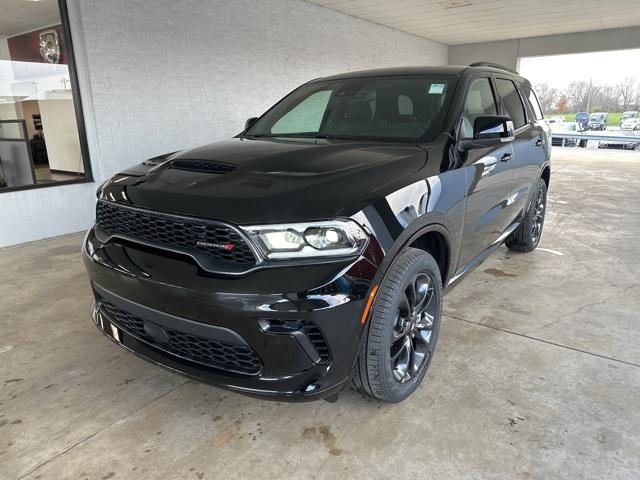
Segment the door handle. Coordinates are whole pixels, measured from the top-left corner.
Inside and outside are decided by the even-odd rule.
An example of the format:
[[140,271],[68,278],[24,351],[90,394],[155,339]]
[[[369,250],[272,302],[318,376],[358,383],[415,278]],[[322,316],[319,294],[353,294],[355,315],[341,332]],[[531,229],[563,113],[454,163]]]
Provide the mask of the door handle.
[[538,138],[535,144],[536,147],[538,147],[542,146],[543,142],[542,138]]
[[500,161],[506,163],[512,160],[513,156],[511,153],[506,153],[501,156]]

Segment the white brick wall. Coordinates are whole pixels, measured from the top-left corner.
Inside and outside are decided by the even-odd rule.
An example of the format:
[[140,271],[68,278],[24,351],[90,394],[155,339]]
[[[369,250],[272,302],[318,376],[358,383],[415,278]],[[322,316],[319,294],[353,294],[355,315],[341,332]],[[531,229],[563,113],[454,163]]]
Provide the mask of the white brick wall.
[[[151,156],[232,136],[241,130],[246,118],[257,115],[301,83],[320,76],[352,70],[398,65],[441,65],[447,63],[448,47],[298,0],[68,0],[82,90],[94,175],[99,180]],[[87,227],[92,217],[94,188],[71,186],[0,194],[0,246],[80,230]]]

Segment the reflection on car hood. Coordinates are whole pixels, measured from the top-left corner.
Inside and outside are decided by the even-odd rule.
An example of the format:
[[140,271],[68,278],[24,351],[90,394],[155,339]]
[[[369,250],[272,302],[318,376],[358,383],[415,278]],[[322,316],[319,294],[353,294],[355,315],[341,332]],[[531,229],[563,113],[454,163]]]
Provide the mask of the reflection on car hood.
[[339,211],[357,211],[358,200],[367,194],[405,175],[415,172],[425,165],[427,153],[416,145],[305,139],[290,140],[237,138],[180,152],[156,166],[137,166],[114,177],[102,190],[102,198],[150,209],[204,218],[224,220],[239,224],[289,222],[331,218]]

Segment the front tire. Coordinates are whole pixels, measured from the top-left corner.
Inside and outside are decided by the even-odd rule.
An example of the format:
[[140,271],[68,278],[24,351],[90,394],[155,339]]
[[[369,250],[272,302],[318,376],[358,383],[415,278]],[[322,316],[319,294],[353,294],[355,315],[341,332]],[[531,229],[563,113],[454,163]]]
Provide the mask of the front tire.
[[533,196],[526,212],[522,223],[505,241],[506,246],[511,250],[526,252],[534,250],[538,245],[543,229],[546,210],[546,200],[547,190],[545,180],[539,179]]
[[351,375],[352,384],[357,391],[382,402],[397,403],[411,395],[421,383],[431,362],[438,336],[442,313],[442,301],[443,291],[440,271],[434,258],[428,253],[418,249],[410,248],[395,259],[377,293],[368,322],[363,333],[359,355]]

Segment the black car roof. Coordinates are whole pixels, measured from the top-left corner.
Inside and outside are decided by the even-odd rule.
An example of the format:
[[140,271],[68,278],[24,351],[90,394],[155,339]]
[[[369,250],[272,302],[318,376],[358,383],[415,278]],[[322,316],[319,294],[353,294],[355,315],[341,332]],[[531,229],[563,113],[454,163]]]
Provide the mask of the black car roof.
[[495,73],[506,74],[519,80],[524,83],[529,84],[528,80],[507,70],[501,68],[490,66],[470,66],[448,65],[446,66],[417,66],[397,67],[356,71],[343,73],[315,79],[314,81],[339,80],[342,79],[367,77],[390,76],[409,76],[432,75],[443,75],[460,76],[466,71],[490,71]]
[[334,80],[350,78],[388,76],[439,75],[458,75],[468,67],[458,66],[426,67],[428,66],[411,66],[409,67],[398,67],[375,69],[348,72],[316,79],[317,80]]

